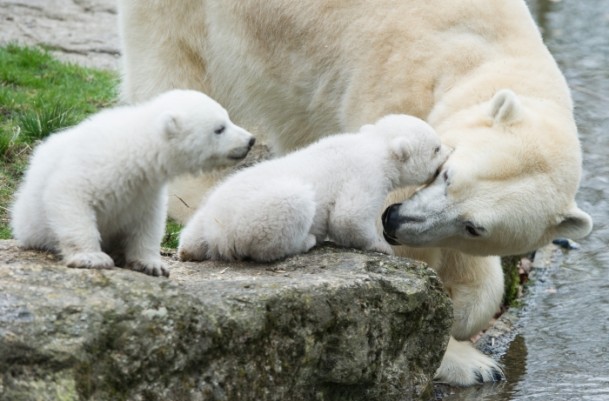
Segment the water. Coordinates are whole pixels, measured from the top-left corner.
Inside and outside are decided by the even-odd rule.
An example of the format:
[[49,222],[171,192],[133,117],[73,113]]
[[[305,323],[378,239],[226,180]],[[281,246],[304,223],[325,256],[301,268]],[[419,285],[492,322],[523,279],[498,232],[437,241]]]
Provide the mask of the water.
[[528,4],[543,33],[546,43],[557,60],[571,87],[576,106],[576,115],[584,156],[584,172],[581,187],[577,197],[578,205],[592,216],[595,226],[591,236],[579,242],[582,249],[566,252],[560,259],[558,265],[536,289],[523,318],[522,327],[502,360],[506,368],[507,381],[499,384],[483,386],[463,390],[444,400],[485,400],[502,401],[547,400],[551,401],[572,400],[609,400],[609,0],[583,1],[529,0]]

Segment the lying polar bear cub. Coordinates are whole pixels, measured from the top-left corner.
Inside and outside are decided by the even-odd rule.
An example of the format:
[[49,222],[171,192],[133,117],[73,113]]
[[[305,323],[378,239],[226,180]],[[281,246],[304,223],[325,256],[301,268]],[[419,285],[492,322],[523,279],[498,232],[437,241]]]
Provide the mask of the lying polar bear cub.
[[212,191],[182,231],[178,253],[180,260],[221,259],[225,260],[250,259],[264,262],[276,260],[296,253],[305,252],[328,237],[339,245],[392,254],[392,249],[378,233],[375,224],[388,193],[397,187],[422,184],[430,180],[446,159],[449,153],[431,127],[420,119],[404,115],[388,115],[372,125],[364,125],[358,133],[336,135],[322,139],[308,147],[278,159],[266,161],[234,174]]
[[23,246],[60,252],[69,267],[90,268],[112,268],[115,264],[152,275],[169,275],[169,271],[160,258],[160,248],[166,215],[166,182],[176,176],[233,164],[245,157],[254,142],[254,137],[231,122],[225,109],[209,97],[199,92],[187,90],[173,90],[165,93],[143,104],[120,107],[100,112],[77,126],[53,135],[36,148],[12,209],[12,229],[15,237]]

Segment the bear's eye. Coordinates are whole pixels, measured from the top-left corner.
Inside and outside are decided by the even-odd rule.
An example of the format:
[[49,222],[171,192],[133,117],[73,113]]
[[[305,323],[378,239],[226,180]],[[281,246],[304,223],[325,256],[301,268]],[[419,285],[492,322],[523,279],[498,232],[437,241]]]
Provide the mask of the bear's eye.
[[440,146],[439,146],[435,148],[434,151],[435,154],[439,153],[440,150]]
[[441,168],[438,168],[435,172],[433,178],[432,182],[433,181],[435,181],[435,179],[439,176],[441,172]]
[[219,127],[214,130],[214,133],[218,135],[221,134],[225,131],[226,127],[223,125]]
[[474,223],[470,221],[467,221],[463,224],[465,224],[465,231],[472,237],[481,237],[483,230],[484,232],[484,228],[480,227],[477,227]]

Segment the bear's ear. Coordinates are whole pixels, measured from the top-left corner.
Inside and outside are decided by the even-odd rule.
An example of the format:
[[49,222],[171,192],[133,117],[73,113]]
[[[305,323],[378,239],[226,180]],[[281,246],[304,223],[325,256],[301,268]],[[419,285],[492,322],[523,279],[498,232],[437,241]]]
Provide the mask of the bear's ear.
[[166,138],[169,139],[173,138],[179,135],[182,130],[180,117],[177,113],[167,112],[162,114],[160,118],[161,120],[161,125],[163,128],[163,132]]
[[593,225],[591,217],[576,206],[573,206],[570,211],[562,216],[560,221],[556,227],[556,237],[574,239],[579,239],[585,237],[591,232]]
[[397,138],[393,139],[390,143],[390,148],[392,156],[399,161],[403,163],[407,161],[410,157],[412,153],[412,146],[411,142],[406,138],[400,137],[402,138]]
[[491,101],[491,116],[496,123],[508,124],[517,121],[522,117],[523,107],[517,95],[512,91],[508,89],[503,89],[496,93]]

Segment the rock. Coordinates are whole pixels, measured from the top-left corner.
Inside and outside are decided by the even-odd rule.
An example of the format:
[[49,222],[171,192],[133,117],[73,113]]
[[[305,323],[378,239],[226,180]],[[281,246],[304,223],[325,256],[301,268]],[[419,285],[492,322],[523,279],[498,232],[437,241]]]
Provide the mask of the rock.
[[35,45],[45,47],[60,60],[81,64],[85,66],[111,70],[118,70],[120,51],[115,0],[0,0],[0,22],[2,26],[0,33],[0,45],[13,42],[25,45]]
[[428,399],[432,393],[431,378],[441,359],[452,321],[452,306],[432,270],[406,259],[325,246],[275,264],[181,263],[165,258],[172,267],[170,279],[157,278],[118,268],[108,271],[68,269],[51,254],[20,250],[14,241],[0,241],[0,400],[240,400],[403,400]]

